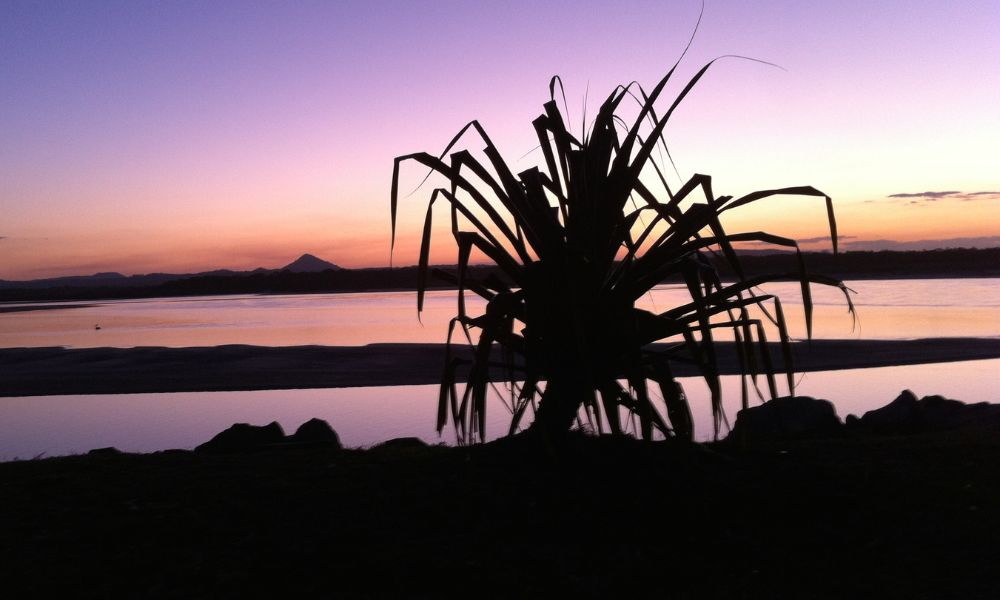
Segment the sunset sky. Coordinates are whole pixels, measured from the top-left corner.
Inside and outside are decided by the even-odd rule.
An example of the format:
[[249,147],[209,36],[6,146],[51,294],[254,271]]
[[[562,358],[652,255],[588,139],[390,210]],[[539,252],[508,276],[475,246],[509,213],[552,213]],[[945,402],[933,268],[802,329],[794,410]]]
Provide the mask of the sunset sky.
[[[437,153],[463,124],[478,117],[519,171],[538,161],[535,144],[531,122],[548,98],[548,78],[561,74],[577,132],[586,95],[591,113],[616,84],[635,80],[652,87],[683,49],[699,14],[700,2],[388,2],[6,2],[0,3],[0,279],[25,279],[113,270],[129,274],[281,266],[306,251],[347,267],[384,266],[389,260],[389,190],[394,156],[421,150]],[[834,197],[845,242],[1000,236],[1000,2],[867,1],[828,2],[707,0],[701,28],[681,69],[687,78],[716,55],[740,54],[780,64],[784,70],[739,60],[719,61],[676,114],[666,134],[681,175],[711,174],[718,194],[738,195],[762,188],[812,184]],[[825,223],[821,202],[788,198],[745,212],[730,221],[734,230],[761,229],[800,238],[823,236]],[[426,196],[417,193],[404,201],[396,264],[413,264]],[[454,248],[441,243],[431,260],[454,263]],[[424,174],[415,166],[403,172],[409,190]]]

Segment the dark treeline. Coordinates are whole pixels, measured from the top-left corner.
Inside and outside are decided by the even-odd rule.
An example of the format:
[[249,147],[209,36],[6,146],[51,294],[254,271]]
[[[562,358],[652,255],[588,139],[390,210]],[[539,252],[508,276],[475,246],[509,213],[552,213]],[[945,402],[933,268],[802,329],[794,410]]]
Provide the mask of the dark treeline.
[[64,286],[42,289],[12,289],[0,290],[0,301],[129,299],[134,298],[212,295],[340,292],[413,289],[417,285],[417,267],[413,267],[351,270],[346,269],[307,273],[295,273],[288,271],[226,275],[198,275],[151,286],[129,287],[99,286],[88,287]]
[[[310,273],[293,273],[288,271],[226,275],[198,275],[155,285],[132,287],[92,286],[63,286],[41,289],[16,288],[0,290],[0,301],[35,301],[119,299],[208,295],[349,292],[414,289],[417,284],[417,267],[327,271]],[[829,253],[804,253],[807,266],[810,271],[844,279],[971,277],[1000,277],[1000,248],[987,249],[954,249],[923,251],[863,251],[842,253],[836,256]],[[797,262],[791,253],[761,255],[753,254],[740,256],[746,275],[796,271]],[[472,266],[470,276],[477,279],[484,278],[495,270],[488,266]],[[445,280],[431,276],[429,288],[454,287]],[[718,268],[724,278],[734,276],[723,261],[719,261]],[[440,269],[454,273],[454,266]]]
[[[959,248],[919,251],[851,251],[836,255],[826,252],[804,252],[807,268],[811,271],[842,279],[944,278],[949,277],[1000,277],[1000,248],[976,249]],[[740,260],[747,274],[760,274],[770,272],[795,271],[797,263],[792,253],[741,256]],[[726,263],[721,261],[716,265],[722,277],[730,277],[734,275],[727,267]]]

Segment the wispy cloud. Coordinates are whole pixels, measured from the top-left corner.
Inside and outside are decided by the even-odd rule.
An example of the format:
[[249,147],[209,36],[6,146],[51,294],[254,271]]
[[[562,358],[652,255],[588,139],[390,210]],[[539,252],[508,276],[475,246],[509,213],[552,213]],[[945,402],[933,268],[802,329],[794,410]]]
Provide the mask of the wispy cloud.
[[946,197],[961,194],[961,191],[924,191],[926,192],[908,193],[897,193],[889,195],[890,198],[921,198],[935,200]]
[[889,194],[889,198],[922,198],[926,200],[936,200],[963,193],[957,190],[950,190],[946,192],[901,192],[897,194]]
[[928,191],[911,193],[910,192],[890,194],[887,198],[910,200],[906,203],[911,205],[923,202],[935,202],[943,200],[953,200],[966,201],[979,200],[1000,199],[1000,191],[987,191],[965,192],[954,190],[946,191]]
[[[807,238],[798,238],[797,241],[801,244],[808,244],[813,243],[826,242],[830,241],[830,236],[822,236]],[[841,241],[850,239],[854,239],[858,236],[846,235],[838,235],[838,241]]]
[[[793,238],[800,244],[826,243],[830,241],[830,236],[821,236],[805,238]],[[758,241],[750,241],[748,242],[742,242],[740,244],[758,246],[772,246],[768,242]],[[847,235],[838,235],[838,241],[842,241],[857,238],[857,236]]]

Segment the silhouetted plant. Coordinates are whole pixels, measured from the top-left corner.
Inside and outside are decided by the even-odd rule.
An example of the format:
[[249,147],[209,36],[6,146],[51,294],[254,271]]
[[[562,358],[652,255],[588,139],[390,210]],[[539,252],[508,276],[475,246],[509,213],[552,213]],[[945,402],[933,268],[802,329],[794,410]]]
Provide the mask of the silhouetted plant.
[[[759,231],[727,233],[720,220],[721,214],[779,194],[825,198],[833,250],[837,251],[836,225],[831,199],[814,187],[804,186],[757,191],[738,198],[714,195],[709,175],[696,175],[673,191],[652,153],[666,148],[663,130],[675,110],[714,61],[695,73],[661,115],[654,106],[677,67],[677,63],[648,94],[640,85],[617,86],[602,104],[590,131],[577,138],[571,133],[555,100],[558,76],[550,82],[550,100],[533,124],[545,165],[514,173],[477,120],[464,126],[439,156],[421,152],[395,158],[391,196],[392,235],[394,247],[401,162],[416,161],[448,182],[430,193],[419,257],[417,307],[422,312],[428,276],[433,206],[439,198],[450,206],[451,226],[458,252],[457,277],[434,271],[458,284],[458,313],[448,326],[446,363],[441,383],[437,427],[440,433],[451,418],[460,441],[484,440],[486,401],[493,355],[499,351],[509,369],[517,356],[524,371],[509,384],[510,433],[517,431],[528,409],[536,414],[532,428],[552,435],[569,430],[582,416],[598,431],[620,434],[630,429],[648,440],[657,433],[691,440],[694,428],[686,397],[670,366],[676,360],[695,361],[710,390],[716,436],[724,420],[714,332],[720,327],[733,330],[741,372],[743,406],[748,405],[748,378],[756,388],[758,375],[765,376],[770,397],[778,395],[762,317],[777,326],[791,394],[794,387],[789,339],[779,298],[754,291],[762,283],[786,280],[800,281],[808,338],[812,332],[811,282],[840,287],[854,313],[843,282],[807,272],[796,241]],[[799,262],[793,272],[747,277],[742,269],[735,242],[759,242],[794,249]],[[636,308],[634,302],[667,277],[683,277],[691,301],[658,314]],[[475,352],[464,393],[458,393],[454,375],[461,362],[450,350],[456,326],[461,328]],[[495,262],[507,278],[472,279],[467,270],[473,248]],[[470,128],[483,140],[485,162],[466,150],[451,152]],[[475,317],[466,314],[466,289],[486,299],[485,313]],[[736,273],[736,282],[722,283],[708,255],[715,255]],[[629,124],[617,114],[626,98],[635,98],[639,112]],[[666,409],[661,413],[648,392],[648,380],[659,386]],[[674,345],[649,347],[655,341],[675,341]],[[704,195],[704,202],[693,201],[696,189]],[[478,328],[478,341],[469,333]]]

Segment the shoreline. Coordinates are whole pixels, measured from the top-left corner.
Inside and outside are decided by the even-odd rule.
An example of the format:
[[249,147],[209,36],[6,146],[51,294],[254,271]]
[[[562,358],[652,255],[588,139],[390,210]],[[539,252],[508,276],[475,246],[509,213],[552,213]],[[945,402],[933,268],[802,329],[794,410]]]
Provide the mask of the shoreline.
[[[174,300],[186,298],[262,296],[351,294],[407,292],[416,292],[416,286],[365,287],[317,290],[275,291],[264,289],[254,291],[194,293],[190,291],[173,294],[145,295],[116,294],[112,292],[105,294],[92,294],[88,288],[79,288],[81,292],[63,297],[11,299],[0,300],[0,313],[56,309],[90,308],[104,302],[154,300]],[[983,279],[1000,278],[1000,271],[983,271],[970,273],[941,271],[921,274],[861,273],[848,276],[841,274],[833,275],[849,285],[853,281],[878,281],[970,279]],[[458,287],[448,284],[432,284],[427,286],[426,291],[455,291]],[[684,286],[683,281],[667,280],[657,285],[673,285]],[[738,279],[731,277],[722,277],[721,281],[726,284],[735,283]],[[10,288],[18,291],[23,288]],[[12,307],[6,305],[24,305]]]
[[[98,394],[234,391],[439,384],[444,360],[444,344],[373,344],[365,346],[304,346],[272,347],[241,345],[177,348],[157,347],[68,349],[60,347],[0,349],[0,397]],[[802,372],[884,367],[1000,358],[1000,338],[931,338],[914,340],[819,340],[792,343],[794,371]],[[733,342],[718,342],[720,375],[739,375],[739,367]],[[674,362],[674,372],[679,377],[699,375],[696,366]],[[768,344],[777,374],[784,366],[779,343]],[[466,346],[453,345],[453,357],[471,356]],[[492,378],[502,380],[505,376],[503,368],[496,368]],[[465,381],[465,372],[459,371],[457,381]]]
[[[94,303],[80,303],[76,301],[67,301],[66,304],[48,303],[42,301],[34,304],[15,302],[8,303],[0,302],[0,314],[8,313],[25,312],[48,310],[59,310],[68,309],[89,308],[98,305]],[[17,306],[11,306],[7,304],[17,304]]]

